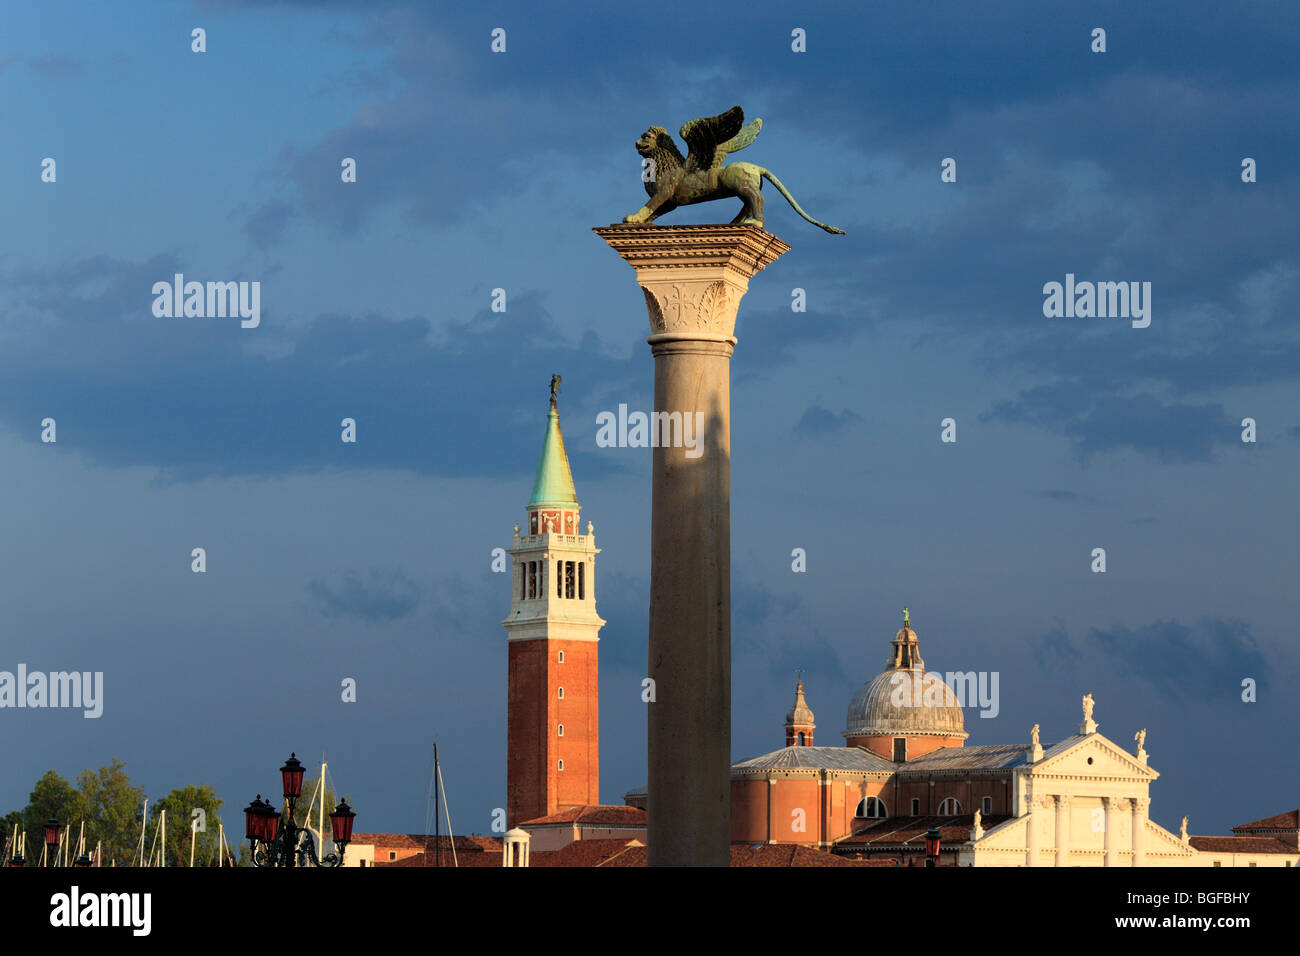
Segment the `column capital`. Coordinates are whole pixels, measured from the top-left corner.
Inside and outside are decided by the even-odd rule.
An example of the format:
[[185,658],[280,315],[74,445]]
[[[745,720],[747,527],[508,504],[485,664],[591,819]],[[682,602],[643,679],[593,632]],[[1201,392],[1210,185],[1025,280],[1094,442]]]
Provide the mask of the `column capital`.
[[659,342],[685,340],[735,343],[734,330],[739,302],[748,289],[748,280],[791,248],[786,242],[756,226],[712,225],[659,226],[635,224],[593,228],[633,268],[646,300],[652,334],[648,341],[653,345]]

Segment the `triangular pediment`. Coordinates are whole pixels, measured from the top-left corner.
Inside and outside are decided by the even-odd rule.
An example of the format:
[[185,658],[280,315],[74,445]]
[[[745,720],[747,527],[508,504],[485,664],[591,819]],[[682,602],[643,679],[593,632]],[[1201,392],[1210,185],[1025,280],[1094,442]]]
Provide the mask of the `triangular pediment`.
[[1064,747],[1053,748],[1055,752],[1031,766],[1034,775],[1043,774],[1085,777],[1124,777],[1152,780],[1159,776],[1157,772],[1139,762],[1136,757],[1099,733],[1076,737],[1077,742]]

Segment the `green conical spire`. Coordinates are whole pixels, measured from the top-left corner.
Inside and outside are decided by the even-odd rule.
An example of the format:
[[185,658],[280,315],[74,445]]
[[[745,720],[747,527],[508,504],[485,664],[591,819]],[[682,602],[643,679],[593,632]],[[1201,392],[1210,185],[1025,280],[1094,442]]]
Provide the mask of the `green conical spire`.
[[551,400],[542,452],[529,505],[560,505],[577,506],[578,502],[561,430],[553,385]]

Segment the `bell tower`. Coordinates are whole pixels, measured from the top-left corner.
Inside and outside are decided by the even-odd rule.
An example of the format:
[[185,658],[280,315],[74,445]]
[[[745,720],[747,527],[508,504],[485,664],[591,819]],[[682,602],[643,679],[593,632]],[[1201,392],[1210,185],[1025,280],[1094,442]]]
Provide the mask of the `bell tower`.
[[574,807],[599,804],[597,635],[605,622],[595,613],[594,560],[597,553],[591,521],[583,534],[580,525],[580,510],[559,421],[557,402],[560,376],[552,376],[550,404],[540,459],[523,531],[516,524],[510,552],[513,562],[510,615],[502,622],[508,634],[507,827]]
[[795,703],[787,714],[785,724],[785,746],[813,746],[815,725],[813,713],[806,703],[800,671],[797,681]]

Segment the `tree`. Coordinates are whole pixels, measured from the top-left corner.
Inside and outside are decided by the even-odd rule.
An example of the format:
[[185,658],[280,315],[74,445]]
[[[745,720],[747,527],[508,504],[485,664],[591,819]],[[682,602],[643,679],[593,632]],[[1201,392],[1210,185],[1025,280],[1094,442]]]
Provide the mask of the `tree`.
[[29,802],[22,815],[21,830],[27,833],[27,858],[29,863],[39,862],[44,842],[43,827],[52,816],[65,826],[76,828],[86,815],[85,806],[80,794],[55,770],[50,770],[38,780],[29,797]]
[[77,777],[82,807],[86,821],[86,837],[89,851],[93,851],[97,841],[103,841],[103,866],[111,866],[114,860],[118,866],[132,865],[136,861],[145,793],[142,787],[133,786],[121,760],[114,758],[111,763],[97,771],[85,770]]
[[[205,784],[174,789],[165,797],[152,804],[159,813],[165,809],[167,814],[166,859],[168,866],[188,866],[191,858],[191,842],[194,843],[193,859],[196,866],[210,866],[216,861],[220,830],[220,812],[223,802],[211,786]],[[156,812],[151,818],[156,822],[158,817]]]
[[[318,826],[321,796],[317,791],[318,782],[316,778],[304,777],[302,793],[295,807],[294,824],[298,827],[310,826],[314,831]],[[332,790],[326,786],[324,794],[325,833],[330,833],[329,815],[336,808],[338,801]]]

